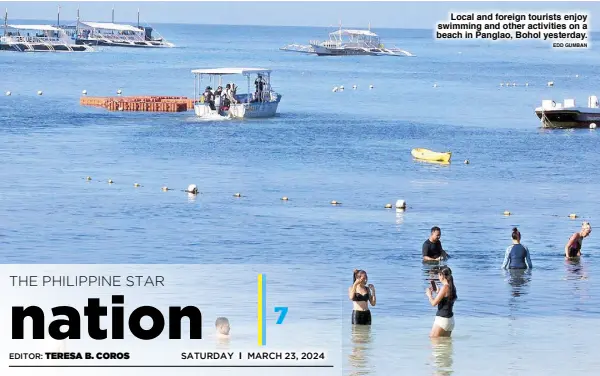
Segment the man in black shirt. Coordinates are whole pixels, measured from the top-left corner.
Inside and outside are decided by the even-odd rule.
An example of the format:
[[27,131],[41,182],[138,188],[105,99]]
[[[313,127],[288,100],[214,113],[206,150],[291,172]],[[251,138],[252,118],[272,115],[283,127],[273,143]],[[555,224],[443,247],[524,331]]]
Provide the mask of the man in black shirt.
[[429,238],[425,241],[423,245],[422,250],[423,261],[439,261],[443,259],[448,259],[448,254],[443,249],[440,240],[441,235],[441,231],[439,227],[435,226],[431,229],[431,234]]

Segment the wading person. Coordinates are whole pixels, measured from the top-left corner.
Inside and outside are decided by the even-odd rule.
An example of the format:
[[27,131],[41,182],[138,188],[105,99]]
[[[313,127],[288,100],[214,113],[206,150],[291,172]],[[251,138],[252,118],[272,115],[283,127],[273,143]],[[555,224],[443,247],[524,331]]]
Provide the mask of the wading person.
[[[453,310],[454,303],[457,298],[456,288],[455,287],[451,269],[446,266],[442,266],[438,274],[442,287],[440,288],[433,282],[435,289],[432,286],[425,290],[431,306],[437,306],[437,311],[433,326],[430,333],[430,337],[434,338],[439,337],[450,337],[455,325]],[[436,294],[435,298],[432,296]]]
[[448,258],[448,255],[444,249],[443,251],[442,245],[440,240],[441,236],[441,231],[439,227],[436,226],[432,227],[430,236],[424,243],[422,247],[422,251],[423,261],[440,261]]
[[372,306],[376,306],[376,294],[374,286],[371,284],[367,285],[368,280],[367,273],[363,270],[354,270],[353,275],[353,285],[349,288],[348,293],[349,299],[353,302],[352,323],[354,325],[371,325],[371,313],[369,309],[369,302]]
[[532,269],[532,264],[528,248],[520,243],[521,239],[521,234],[515,226],[512,231],[512,240],[513,244],[506,249],[504,260],[502,266],[503,269]]
[[591,227],[590,223],[586,221],[582,223],[582,226],[580,231],[573,234],[565,246],[565,254],[566,258],[572,258],[581,256],[581,252],[582,244],[584,238],[590,235],[591,231]]

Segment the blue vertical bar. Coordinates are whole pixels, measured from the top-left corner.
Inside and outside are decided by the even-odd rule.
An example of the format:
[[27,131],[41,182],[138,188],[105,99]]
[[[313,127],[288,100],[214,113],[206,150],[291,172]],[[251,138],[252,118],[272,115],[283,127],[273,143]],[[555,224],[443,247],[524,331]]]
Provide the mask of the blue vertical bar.
[[263,342],[262,345],[265,346],[266,344],[266,317],[267,313],[266,308],[266,302],[267,298],[266,291],[266,276],[267,275],[263,274],[262,287],[262,298],[263,296],[262,303],[262,338]]

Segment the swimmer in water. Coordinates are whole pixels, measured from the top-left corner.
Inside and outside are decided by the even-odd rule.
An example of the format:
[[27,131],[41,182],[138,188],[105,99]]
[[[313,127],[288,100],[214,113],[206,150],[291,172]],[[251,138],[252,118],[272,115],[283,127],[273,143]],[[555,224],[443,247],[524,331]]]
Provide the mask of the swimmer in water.
[[372,306],[376,306],[376,294],[374,286],[371,284],[367,285],[368,278],[367,273],[363,270],[357,270],[355,269],[353,273],[353,285],[349,288],[348,293],[349,299],[353,301],[352,324],[355,325],[371,325],[371,314],[369,308],[369,302]]
[[437,306],[438,308],[433,326],[430,333],[430,338],[443,337],[450,337],[455,325],[453,310],[453,305],[457,298],[456,289],[454,283],[451,269],[447,266],[440,267],[439,275],[439,279],[442,284],[441,289],[436,287],[437,293],[434,299],[433,296],[434,292],[432,287],[429,287],[425,292],[432,306]]
[[440,261],[449,257],[445,250],[443,250],[440,239],[441,237],[441,231],[439,227],[435,226],[432,227],[430,236],[424,243],[422,247],[422,251],[423,261]]
[[230,337],[230,326],[229,321],[227,318],[223,317],[218,317],[216,320],[215,324],[216,330],[216,337],[219,339],[229,339]]
[[590,235],[591,231],[591,227],[590,223],[586,221],[582,223],[581,231],[574,233],[569,240],[565,246],[565,257],[568,258],[580,257],[581,255],[582,242],[584,238]]
[[520,243],[521,235],[516,226],[512,231],[512,237],[513,245],[509,246],[506,250],[504,261],[502,265],[503,269],[532,269],[532,264],[528,248]]

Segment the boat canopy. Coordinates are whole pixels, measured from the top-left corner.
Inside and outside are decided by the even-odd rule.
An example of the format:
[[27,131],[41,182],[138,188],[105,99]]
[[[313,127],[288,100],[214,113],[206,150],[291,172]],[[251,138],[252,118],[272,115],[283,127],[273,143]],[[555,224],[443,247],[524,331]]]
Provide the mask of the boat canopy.
[[271,71],[270,69],[254,68],[210,68],[208,69],[198,69],[192,70],[193,75],[194,74],[219,75],[232,75],[230,74],[246,75],[256,73],[270,73]]
[[140,32],[143,31],[134,26],[124,24],[106,23],[96,22],[80,21],[79,24],[95,29],[115,30],[120,31],[125,31]]
[[21,30],[30,30],[49,31],[60,31],[60,29],[50,25],[6,25],[6,28]]
[[367,30],[356,30],[346,29],[342,29],[331,33],[331,34],[343,36],[341,35],[359,35],[366,36],[377,37],[377,34]]

